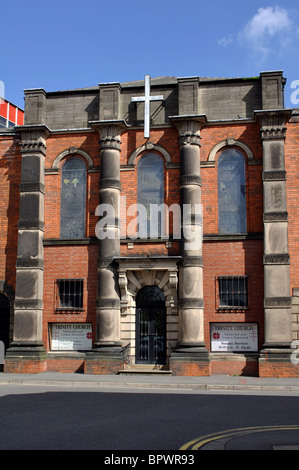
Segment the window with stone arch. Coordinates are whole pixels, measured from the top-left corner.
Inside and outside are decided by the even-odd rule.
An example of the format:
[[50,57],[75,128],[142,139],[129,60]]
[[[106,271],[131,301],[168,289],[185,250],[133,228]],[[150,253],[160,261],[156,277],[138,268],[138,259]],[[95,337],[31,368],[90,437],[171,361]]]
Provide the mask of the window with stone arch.
[[160,238],[162,235],[162,231],[164,216],[163,212],[164,196],[164,164],[162,159],[157,153],[145,153],[139,160],[137,168],[138,172],[137,191],[137,201],[141,208],[139,211],[138,226],[139,224],[138,231],[140,238]]
[[235,148],[232,148],[223,150],[218,160],[218,234],[245,234],[247,230],[246,203],[246,184],[245,161],[243,154]]
[[86,225],[86,179],[87,173],[86,166],[83,160],[77,157],[71,157],[64,162],[61,173],[61,193],[60,216],[60,238],[67,239],[76,239],[85,237]]

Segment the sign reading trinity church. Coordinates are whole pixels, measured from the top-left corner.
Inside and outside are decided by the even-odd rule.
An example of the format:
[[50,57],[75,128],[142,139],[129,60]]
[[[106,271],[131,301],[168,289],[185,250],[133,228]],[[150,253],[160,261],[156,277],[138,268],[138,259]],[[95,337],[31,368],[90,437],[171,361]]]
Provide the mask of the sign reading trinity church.
[[92,325],[87,323],[58,323],[52,325],[52,350],[92,350]]
[[133,102],[144,102],[144,138],[149,138],[150,136],[150,102],[153,101],[163,101],[164,98],[163,95],[159,95],[153,96],[150,95],[150,75],[146,75],[145,78],[145,96],[139,97],[132,97],[131,100]]
[[211,323],[211,350],[214,352],[256,352],[258,349],[258,328],[257,323]]

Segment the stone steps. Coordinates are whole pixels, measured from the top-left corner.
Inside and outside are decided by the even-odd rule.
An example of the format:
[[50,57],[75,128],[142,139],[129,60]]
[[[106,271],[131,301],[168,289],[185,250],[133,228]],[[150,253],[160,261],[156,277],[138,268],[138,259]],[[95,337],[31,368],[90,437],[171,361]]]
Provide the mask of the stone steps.
[[124,370],[119,370],[118,373],[120,375],[136,376],[137,375],[161,375],[159,376],[166,375],[171,375],[174,373],[170,370],[165,370],[159,367],[152,365],[132,365],[132,366]]

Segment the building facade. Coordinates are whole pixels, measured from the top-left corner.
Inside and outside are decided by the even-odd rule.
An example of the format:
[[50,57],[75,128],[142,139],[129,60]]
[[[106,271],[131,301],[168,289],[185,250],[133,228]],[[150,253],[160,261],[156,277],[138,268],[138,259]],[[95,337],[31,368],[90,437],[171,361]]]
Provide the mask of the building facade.
[[17,125],[23,125],[24,123],[24,113],[23,109],[22,109],[8,101],[0,96],[0,128],[6,128],[13,127]]
[[170,77],[126,83],[106,83],[92,88],[54,92],[37,89],[25,90],[25,124],[12,129],[0,129],[1,189],[2,222],[1,256],[4,261],[1,268],[0,287],[6,321],[1,331],[6,347],[4,370],[8,372],[41,372],[47,370],[101,374],[162,370],[178,375],[239,374],[261,376],[296,376],[299,372],[295,347],[299,328],[299,238],[298,234],[299,116],[297,110],[284,109],[283,90],[285,82],[282,72],[262,72],[259,77],[233,79],[181,78]]

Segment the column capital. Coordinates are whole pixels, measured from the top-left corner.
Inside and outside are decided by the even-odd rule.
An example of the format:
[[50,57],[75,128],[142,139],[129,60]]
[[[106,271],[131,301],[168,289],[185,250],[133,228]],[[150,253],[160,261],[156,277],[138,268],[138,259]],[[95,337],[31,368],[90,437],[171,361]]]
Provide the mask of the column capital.
[[206,115],[187,115],[185,116],[173,116],[169,118],[173,126],[177,129],[179,134],[178,138],[180,147],[184,145],[195,145],[200,146],[200,132],[207,122],[207,118]]
[[266,140],[285,139],[286,132],[286,128],[285,126],[291,116],[292,110],[288,109],[280,109],[276,110],[271,110],[255,111],[255,117],[256,121],[260,124],[261,128],[261,139]]
[[46,154],[46,141],[50,133],[50,131],[47,126],[43,125],[29,125],[25,126],[18,126],[14,129],[21,134],[22,143],[21,146],[21,153],[34,153],[38,152],[39,153]]
[[127,123],[123,120],[104,120],[102,121],[94,121],[90,122],[91,127],[97,131],[100,137],[100,141],[99,142],[100,146],[100,150],[107,149],[115,149],[120,151],[121,147],[121,136],[123,132],[128,128]]

